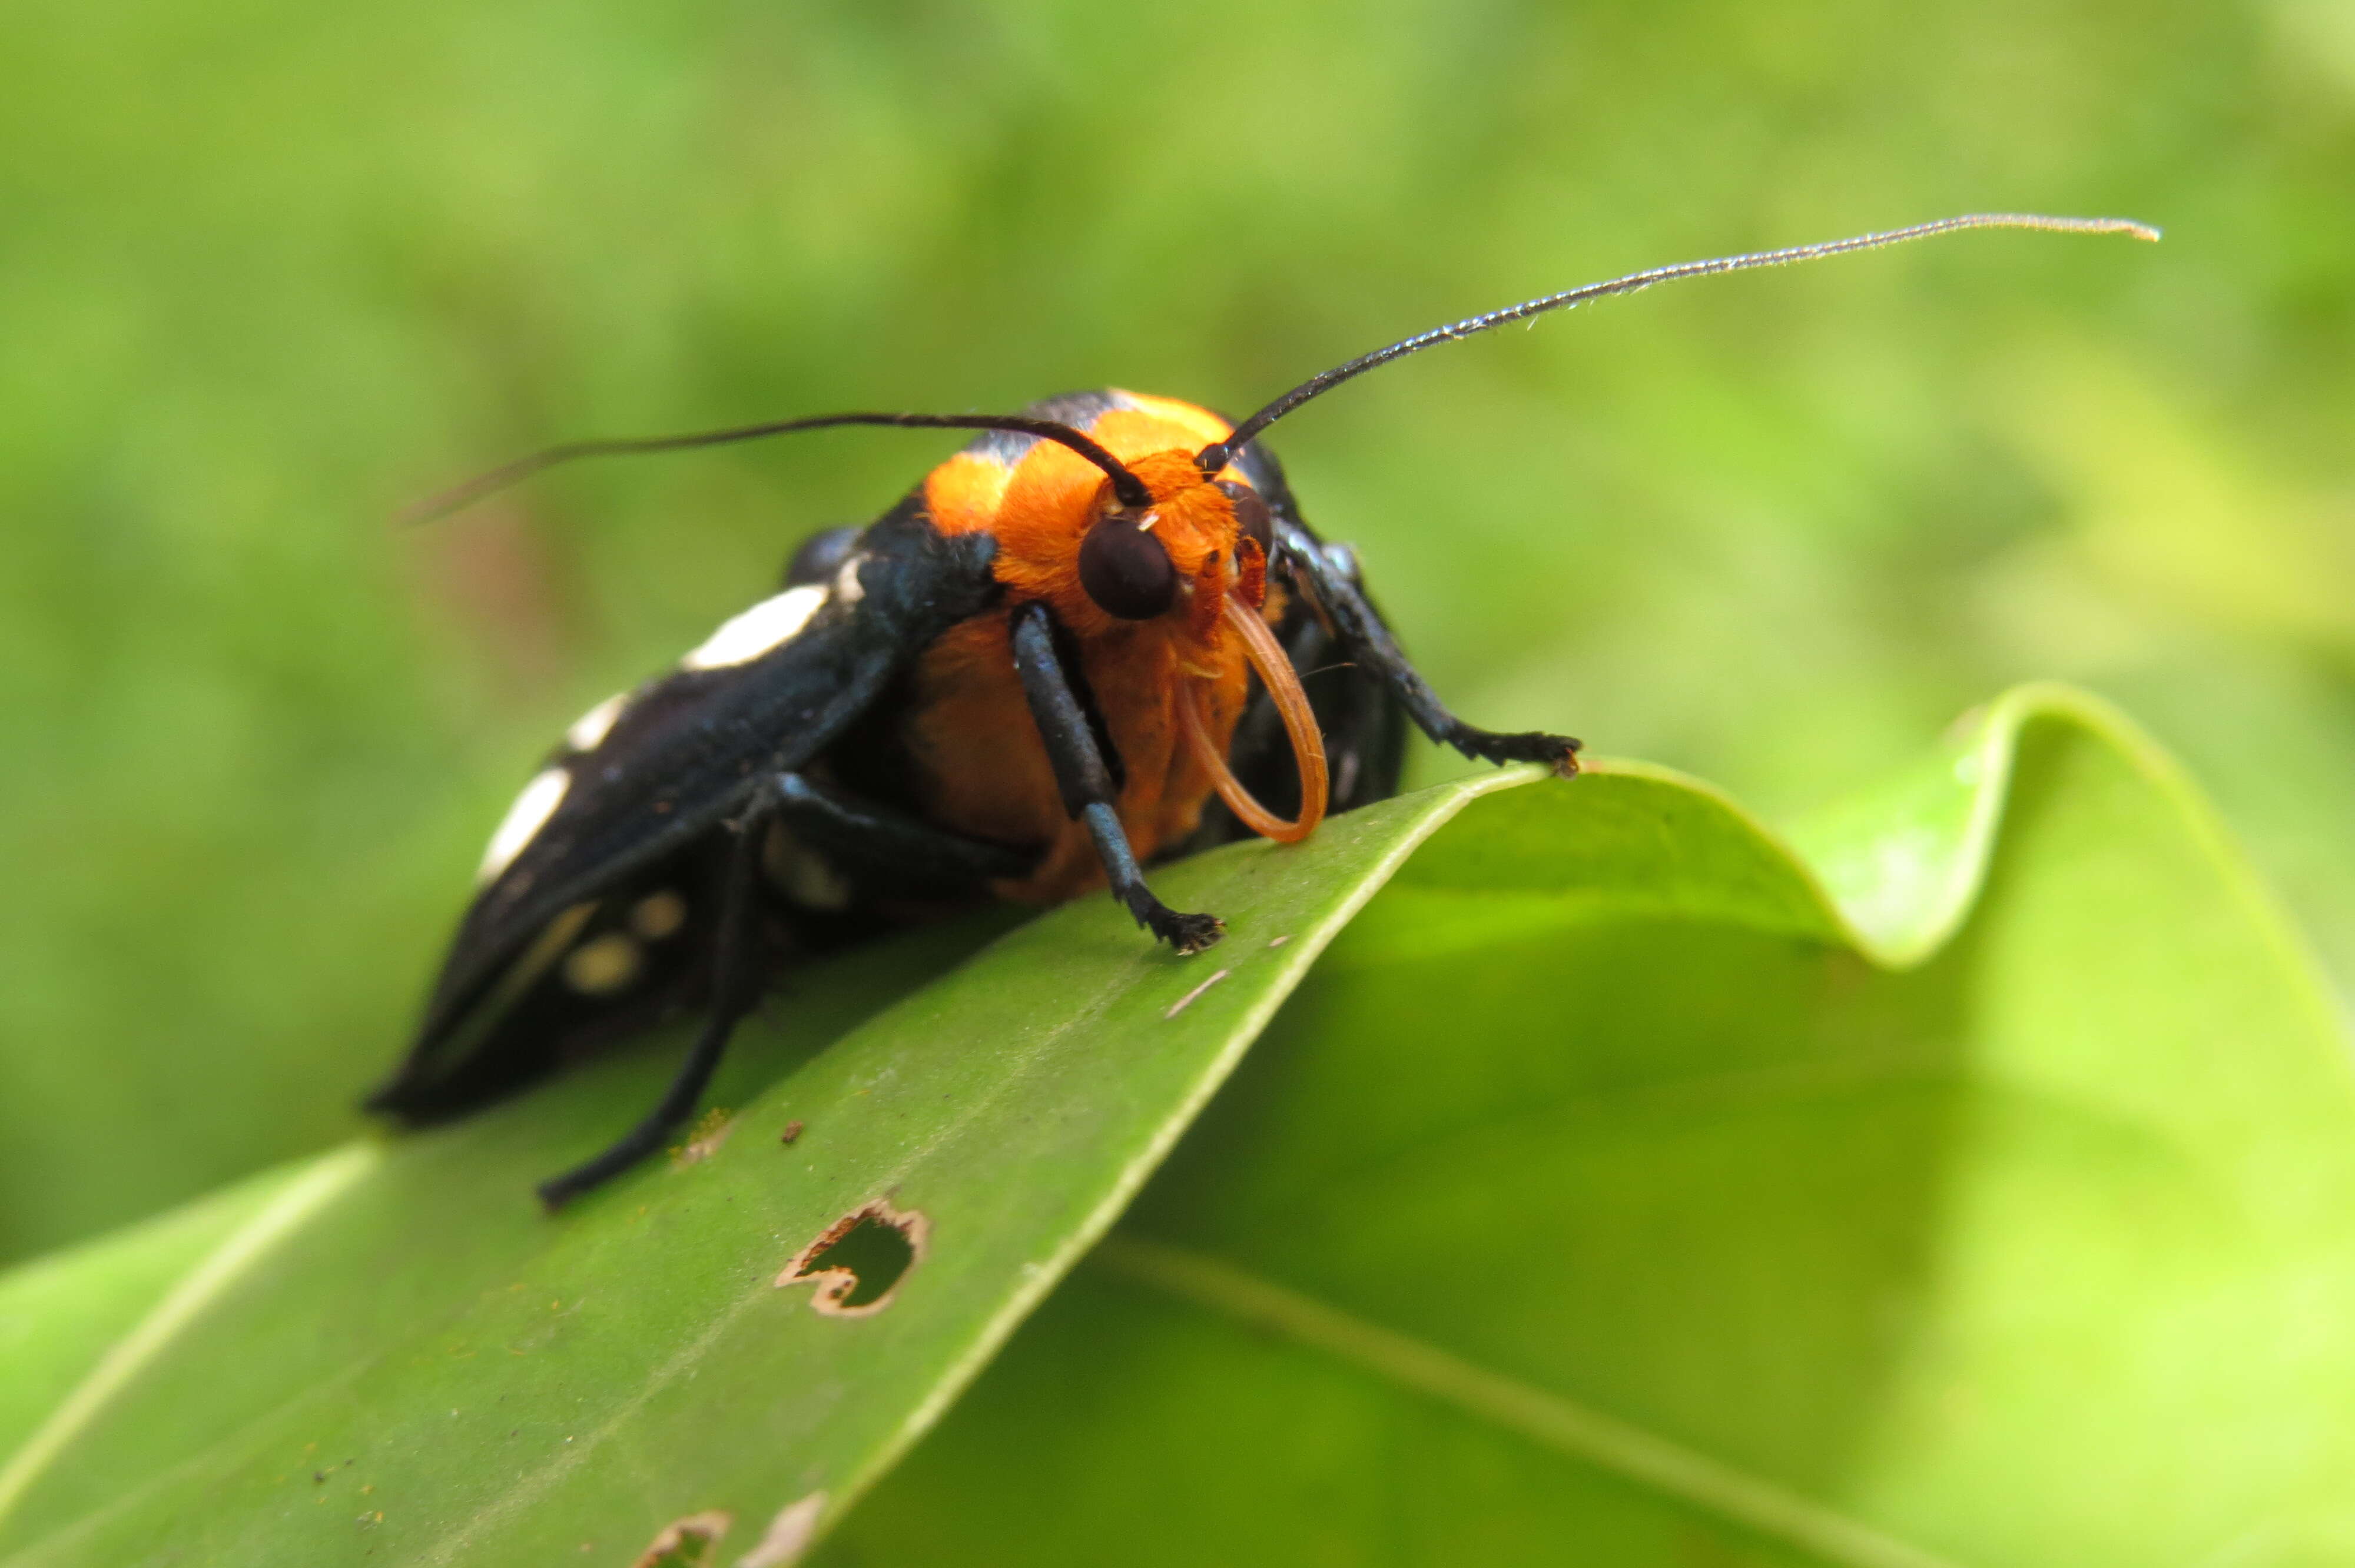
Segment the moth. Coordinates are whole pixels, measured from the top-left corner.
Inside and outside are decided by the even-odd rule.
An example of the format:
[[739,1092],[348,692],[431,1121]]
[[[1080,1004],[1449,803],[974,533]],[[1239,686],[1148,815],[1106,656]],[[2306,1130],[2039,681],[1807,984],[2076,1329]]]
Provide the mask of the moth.
[[882,425],[980,432],[866,526],[819,533],[794,550],[778,589],[724,622],[668,671],[576,719],[497,826],[410,1052],[368,1107],[415,1125],[462,1116],[686,1006],[705,1009],[703,1024],[661,1101],[608,1149],[538,1188],[551,1209],[608,1180],[660,1147],[695,1109],[735,1029],[782,965],[985,898],[1050,904],[1104,886],[1154,940],[1190,956],[1220,939],[1217,913],[1173,911],[1152,892],[1148,866],[1245,835],[1305,840],[1324,817],[1394,793],[1409,726],[1478,761],[1541,763],[1572,775],[1580,742],[1563,735],[1483,730],[1454,715],[1413,669],[1376,608],[1352,552],[1311,529],[1263,432],[1305,403],[1380,365],[1507,323],[1678,279],[1796,262],[1972,228],[2157,235],[2130,221],[1982,213],[1819,244],[1678,264],[1545,296],[1422,333],[1319,373],[1237,422],[1193,402],[1110,389],[1052,397],[1013,415],[834,414],[679,436],[560,445],[483,476],[431,503],[444,512],[556,464],[596,455],[670,450],[839,426]]

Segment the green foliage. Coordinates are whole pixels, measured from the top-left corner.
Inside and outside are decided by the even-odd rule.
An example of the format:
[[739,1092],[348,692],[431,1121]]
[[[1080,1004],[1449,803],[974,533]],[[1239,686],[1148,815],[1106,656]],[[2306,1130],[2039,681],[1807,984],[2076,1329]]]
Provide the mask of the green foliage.
[[[1569,787],[1493,774],[1338,818],[1306,846],[1242,845],[1168,871],[1171,895],[1231,917],[1228,943],[1191,962],[1143,948],[1116,910],[1092,900],[1018,927],[912,995],[985,929],[928,933],[801,978],[734,1066],[705,1156],[639,1171],[552,1223],[529,1211],[527,1181],[595,1142],[649,1094],[666,1062],[640,1052],[447,1132],[348,1149],[0,1280],[0,1563],[624,1562],[776,1563],[827,1524],[827,1563],[1719,1561],[1926,1568],[1944,1563],[2320,1563],[2349,1549],[2355,1357],[2355,1087],[2327,995],[2286,928],[2173,766],[2096,702],[2035,687],[2009,695],[1894,785],[1814,825],[1804,861],[1721,794],[1656,767],[1611,763]],[[776,1283],[860,1213],[911,1228],[897,1281],[838,1295],[866,1315],[821,1315],[817,1285]],[[1011,1335],[1006,1352],[904,1464],[860,1499]],[[1177,1151],[1073,1279],[1054,1288],[1178,1143]]]
[[1941,1564],[2327,1563],[2355,1553],[2355,1095],[2341,1031],[2297,947],[2169,763],[2082,699],[2027,693],[1852,818],[1874,834],[1823,833],[1845,910],[1872,918],[1859,940],[1801,870],[1722,799],[1643,769],[1480,801],[1406,866],[1309,977],[1219,1102],[1085,1269],[1046,1304],[937,1433],[852,1516],[823,1563],[1741,1563],[1926,1568]]
[[2193,764],[2342,973],[2355,974],[2355,577],[2345,547],[2355,406],[2355,29],[2334,0],[2007,0],[1945,10],[1859,0],[1562,5],[1548,0],[1210,1],[1205,5],[432,1],[352,7],[270,0],[14,0],[0,25],[0,1256],[27,1256],[353,1134],[352,1101],[396,1054],[490,823],[566,720],[670,659],[762,590],[803,533],[879,511],[951,442],[875,432],[579,471],[427,532],[395,534],[388,514],[447,479],[547,440],[857,406],[990,408],[1109,381],[1236,407],[1398,333],[1626,268],[1990,206],[2129,213],[2168,227],[2163,247],[2000,237],[1647,295],[1401,365],[1328,399],[1279,432],[1311,519],[1359,546],[1407,644],[1465,713],[1502,727],[1555,727],[1718,779],[1778,820],[1900,760],[1952,712],[2019,678],[2071,676],[2122,699]]
[[[1319,1538],[1273,1537],[1295,1558],[1491,1518],[1547,1544],[1566,1514],[1531,1511],[1510,1473],[1561,1489],[1568,1462],[1527,1431],[1329,1347],[1403,1335],[1514,1391],[1506,1404],[1608,1413],[1736,1473],[1943,1551],[1987,1559],[2336,1561],[2351,1552],[2303,1489],[2338,1451],[2346,1300],[2323,1219],[2288,1214],[2261,1143],[2344,1210],[2319,1023],[2284,1024],[2232,1083],[2152,999],[2239,996],[2271,939],[2196,811],[2134,837],[2165,806],[2112,751],[2036,725],[2019,807],[1972,924],[1955,936],[1992,822],[1946,759],[1832,817],[1806,816],[1981,694],[2040,676],[2068,677],[2125,702],[2213,789],[2348,994],[2355,989],[2355,25],[2329,0],[2024,0],[1949,9],[1464,0],[831,5],[23,0],[0,18],[0,1259],[23,1259],[250,1178],[137,1232],[33,1266],[0,1289],[68,1291],[77,1309],[0,1319],[0,1431],[30,1433],[158,1299],[347,1176],[323,1211],[377,1202],[379,1241],[442,1242],[385,1183],[412,1180],[443,1205],[452,1270],[537,1281],[552,1233],[498,1196],[595,1139],[658,1070],[651,1055],[361,1171],[352,1155],[254,1178],[357,1132],[464,895],[482,835],[575,713],[691,646],[815,527],[872,515],[948,446],[879,434],[727,451],[554,478],[431,531],[385,522],[442,481],[551,440],[859,406],[1002,407],[1109,382],[1241,406],[1391,335],[1540,291],[1649,264],[1978,207],[2130,213],[2169,231],[2162,247],[1987,238],[1651,294],[1455,349],[1368,379],[1284,426],[1277,442],[1313,520],[1362,553],[1407,646],[1471,717],[1564,730],[1719,780],[1794,835],[1886,974],[1829,938],[1820,900],[1710,798],[1634,773],[1587,781],[1602,814],[1647,800],[1681,824],[1661,853],[1703,856],[1632,910],[1638,822],[1564,844],[1516,815],[1547,790],[1476,804],[1413,874],[1472,855],[1479,834],[1617,892],[1394,887],[1320,969],[1269,1045],[1149,1201],[836,1549],[1086,1555],[1091,1521],[1165,1499],[1104,1469],[1103,1445],[1159,1463],[1169,1491],[1236,1482]],[[1486,1157],[1527,1154],[1560,1183],[1481,1189],[1479,1211],[1414,1221],[1407,1202],[1469,1200],[1446,1172],[1366,1152],[1398,1210],[1315,1205],[1276,1176],[1317,1148],[1334,1161],[1391,1124],[1403,1097],[1476,1125],[1491,1092],[1577,1082],[1568,1153],[1497,1136]],[[810,978],[721,1092],[801,1094],[805,1058],[991,931],[939,932]],[[1575,1344],[1479,1317],[1482,1285],[1529,1254],[1506,1200],[1575,1206],[1594,1240],[1529,1287],[1568,1290]],[[1614,1540],[1766,1555],[1725,1510],[1591,1477]],[[1546,979],[1593,984],[1556,1032],[1613,1051],[1492,1063],[1471,1026]],[[341,1301],[219,1377],[302,1375],[412,1299]],[[1774,1001],[1746,1049],[1820,1102],[1677,1097]],[[629,1473],[598,1499],[634,1511],[624,1560],[710,1499]],[[124,1384],[148,1425],[82,1437],[189,1452],[217,1412]],[[2086,926],[2058,889],[2135,889],[2189,855],[2214,879],[2208,903],[2121,893]],[[129,1449],[44,1473],[116,1499],[158,1473]],[[1323,1420],[1300,1450],[1327,1467],[1256,1466],[1235,1434]],[[1912,1096],[1854,1037],[1873,1019],[1918,1048]],[[661,1313],[694,1275],[692,1227],[677,1265],[631,1277]],[[741,1513],[720,1547],[732,1563],[783,1500],[722,1499]],[[1494,972],[1428,1019],[1432,986],[1529,953],[1534,974]],[[1267,1385],[1216,1425],[1237,1356],[1264,1357]],[[751,1150],[644,1180],[667,1192],[719,1182]],[[327,1391],[347,1429],[423,1414]],[[1171,1026],[1222,1028],[1243,975]],[[2212,1518],[2277,1502],[2273,1524],[2222,1542]],[[757,1255],[807,1241],[815,1211],[761,1232]],[[1024,1432],[1038,1463],[1017,1477],[988,1433]],[[1415,900],[1461,947],[1401,936]],[[1704,1206],[1730,1192],[1759,1211],[1756,1235]]]
[[[1337,819],[1306,846],[1242,845],[1170,871],[1167,895],[1228,917],[1227,941],[1198,962],[1153,948],[1109,900],[1091,899],[1020,927],[927,988],[922,980],[975,943],[976,928],[924,934],[794,978],[762,1027],[749,1027],[716,1097],[736,1114],[549,1221],[529,1198],[532,1181],[593,1151],[656,1095],[674,1052],[641,1051],[436,1135],[353,1146],[0,1283],[0,1561],[113,1565],[176,1552],[186,1563],[530,1562],[599,1542],[607,1562],[628,1562],[668,1520],[718,1508],[764,1520],[802,1498],[853,1496],[922,1430],[1123,1207],[1333,934],[1417,842],[1473,798],[1527,773],[1453,784]],[[862,1213],[905,1229],[899,1256],[852,1234],[821,1253],[820,1241]],[[893,1280],[781,1285],[782,1276],[884,1264]]]

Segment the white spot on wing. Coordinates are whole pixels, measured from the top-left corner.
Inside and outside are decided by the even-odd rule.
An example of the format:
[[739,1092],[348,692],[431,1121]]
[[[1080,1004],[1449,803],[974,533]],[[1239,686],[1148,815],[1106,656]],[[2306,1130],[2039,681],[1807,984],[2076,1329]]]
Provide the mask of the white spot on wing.
[[676,891],[666,889],[652,894],[638,902],[631,911],[628,919],[632,930],[646,940],[660,941],[676,934],[686,923],[687,910],[685,899]]
[[566,740],[570,749],[579,754],[594,750],[609,733],[626,704],[628,694],[620,693],[607,698],[581,715],[566,731]]
[[781,824],[773,825],[762,847],[763,866],[773,885],[801,907],[831,912],[847,907],[855,893],[850,885],[834,867],[804,844]]
[[644,955],[636,941],[620,932],[609,932],[574,949],[565,959],[564,972],[567,984],[577,992],[597,998],[625,990],[637,977],[643,966]]
[[759,603],[724,623],[711,636],[680,661],[683,669],[697,671],[719,669],[744,663],[762,656],[797,634],[828,598],[828,589],[817,585],[801,585]]
[[562,768],[550,768],[535,776],[519,793],[489,841],[477,874],[477,883],[486,883],[505,871],[556,811],[569,789],[571,776]]

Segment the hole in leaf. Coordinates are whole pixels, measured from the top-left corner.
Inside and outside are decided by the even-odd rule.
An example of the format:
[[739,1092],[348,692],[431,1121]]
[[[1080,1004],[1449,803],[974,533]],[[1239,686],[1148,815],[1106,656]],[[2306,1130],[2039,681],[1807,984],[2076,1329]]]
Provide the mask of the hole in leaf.
[[815,1286],[812,1306],[822,1314],[847,1317],[870,1316],[885,1308],[901,1279],[924,1255],[929,1223],[919,1211],[899,1212],[879,1199],[842,1217],[802,1251],[775,1282],[781,1287],[809,1284]]
[[665,1528],[634,1562],[631,1568],[711,1568],[716,1563],[716,1546],[732,1524],[732,1515],[723,1510],[709,1510],[679,1519]]

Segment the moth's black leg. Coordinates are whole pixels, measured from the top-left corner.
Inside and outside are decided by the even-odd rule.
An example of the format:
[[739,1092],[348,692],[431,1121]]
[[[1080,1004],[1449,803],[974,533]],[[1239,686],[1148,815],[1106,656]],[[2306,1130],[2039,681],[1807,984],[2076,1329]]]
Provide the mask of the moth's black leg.
[[1182,956],[1190,956],[1218,943],[1224,932],[1223,921],[1209,914],[1181,914],[1169,910],[1150,891],[1114,805],[1101,801],[1087,804],[1079,814],[1088,830],[1108,877],[1114,896],[1124,905],[1135,920]]
[[1344,651],[1355,664],[1382,679],[1391,688],[1419,727],[1433,738],[1476,759],[1493,762],[1532,761],[1546,763],[1566,776],[1575,772],[1578,739],[1540,732],[1497,733],[1469,726],[1450,712],[1407,660],[1341,560],[1295,525],[1279,519],[1275,527],[1278,554],[1327,611]]
[[858,884],[914,896],[965,891],[994,879],[1020,877],[1034,868],[1036,856],[952,832],[797,773],[783,773],[773,780],[778,813],[798,840]]
[[1224,926],[1215,916],[1173,912],[1151,894],[1116,811],[1117,790],[1089,718],[1056,650],[1052,613],[1043,602],[1032,601],[1016,609],[1011,618],[1013,653],[1028,704],[1049,756],[1067,813],[1086,824],[1111,884],[1111,891],[1139,923],[1182,955],[1197,953],[1220,940]]
[[1345,669],[1321,672],[1303,683],[1325,723],[1332,801],[1327,810],[1337,813],[1396,794],[1403,764],[1408,724],[1402,703],[1382,680],[1361,673],[1353,662]]
[[736,826],[716,935],[717,950],[709,1011],[702,1029],[661,1101],[638,1125],[593,1159],[540,1184],[537,1191],[544,1205],[551,1211],[624,1171],[657,1150],[695,1108],[716,1070],[737,1023],[757,1003],[761,981],[759,911],[754,894],[760,862],[760,846],[774,802],[763,796]]

